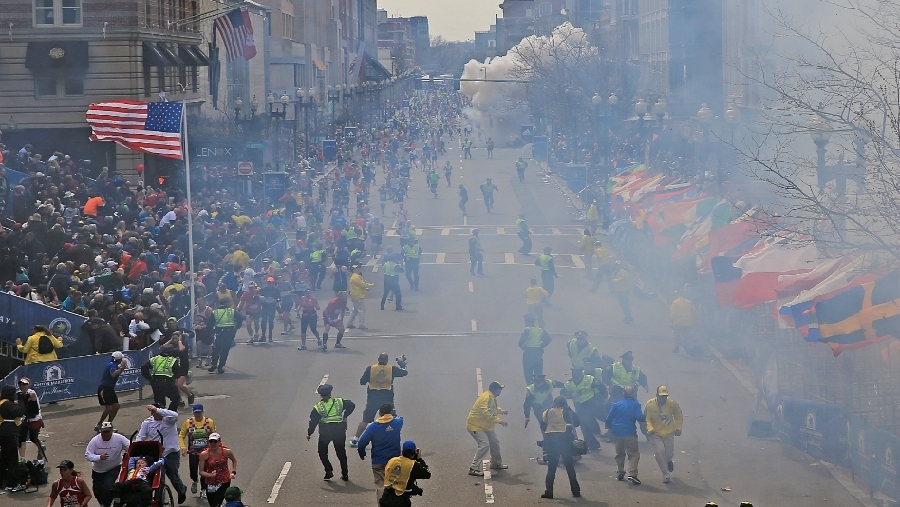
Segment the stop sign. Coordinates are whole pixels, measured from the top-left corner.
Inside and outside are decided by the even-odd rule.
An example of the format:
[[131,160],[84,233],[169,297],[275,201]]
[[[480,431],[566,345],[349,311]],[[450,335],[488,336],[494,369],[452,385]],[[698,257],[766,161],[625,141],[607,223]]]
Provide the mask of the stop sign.
[[243,161],[238,163],[238,167],[237,167],[239,175],[248,176],[253,174],[253,166],[252,162],[248,161]]

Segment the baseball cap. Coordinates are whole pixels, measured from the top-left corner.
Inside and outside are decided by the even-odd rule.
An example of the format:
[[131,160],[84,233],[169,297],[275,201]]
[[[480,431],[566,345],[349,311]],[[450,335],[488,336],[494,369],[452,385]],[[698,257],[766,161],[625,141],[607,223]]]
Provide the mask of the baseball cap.
[[112,423],[108,421],[106,421],[101,424],[100,429],[101,432],[106,431],[111,431],[114,429]]
[[627,359],[633,359],[633,352],[631,351],[627,351],[620,356],[620,358],[624,360]]
[[208,441],[221,441],[221,437],[219,433],[213,433],[209,435]]
[[58,466],[55,468],[63,468],[74,469],[75,467],[75,463],[70,460],[62,460]]
[[30,385],[31,383],[30,379],[27,377],[23,377],[18,380],[19,385],[20,384],[26,384]]
[[418,448],[415,442],[410,440],[403,442],[402,447],[402,451],[408,451],[412,450],[413,451],[417,449]]
[[203,412],[204,410],[204,406],[201,404],[194,404],[193,407],[193,413]]
[[492,381],[489,386],[489,390],[501,389],[505,388],[505,385],[497,381]]
[[321,384],[317,389],[317,393],[321,395],[330,395],[333,389],[333,386],[329,384]]
[[575,336],[579,338],[583,337],[587,337],[587,335],[588,335],[586,331],[577,331],[576,333],[575,331]]
[[243,492],[239,487],[235,486],[231,486],[226,489],[224,498],[227,500],[233,500],[237,499],[241,497]]
[[112,359],[116,361],[120,360],[124,358],[124,354],[120,351],[116,351],[112,353]]
[[658,387],[657,391],[657,395],[660,396],[668,396],[669,394],[666,386],[663,385]]
[[177,322],[178,319],[176,317],[172,316],[168,318],[167,321],[173,321]]

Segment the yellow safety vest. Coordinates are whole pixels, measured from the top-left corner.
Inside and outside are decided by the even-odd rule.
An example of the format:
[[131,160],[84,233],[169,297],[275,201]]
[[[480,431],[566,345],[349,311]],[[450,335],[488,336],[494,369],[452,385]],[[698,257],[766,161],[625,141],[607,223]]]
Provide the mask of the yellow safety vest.
[[640,368],[634,365],[631,372],[626,371],[621,362],[615,362],[612,367],[611,383],[615,385],[624,388],[630,386],[637,386],[640,375]]
[[543,412],[543,420],[546,425],[545,433],[565,433],[568,426],[564,418],[564,409],[559,407],[553,407]]
[[524,219],[518,219],[516,222],[516,232],[519,233],[524,232],[524,227],[522,226],[526,223]]
[[234,319],[234,309],[230,308],[224,309],[218,309],[214,310],[213,315],[215,322],[214,326],[217,328],[234,327],[235,324]]
[[315,408],[320,416],[320,424],[331,424],[343,422],[343,400],[340,398],[331,398],[329,401],[331,405],[327,405],[323,400],[316,403]]
[[384,272],[383,270],[384,276],[398,276],[396,271],[397,263],[393,261],[386,261],[383,266]]
[[418,259],[420,255],[421,251],[421,247],[418,245],[407,245],[403,247],[404,255],[409,259]]
[[528,338],[523,345],[526,348],[541,348],[542,344],[543,332],[544,332],[542,328],[536,326],[532,326],[525,329],[530,330],[530,334]]
[[152,369],[151,372],[151,376],[156,377],[168,377],[170,378],[174,376],[173,368],[178,359],[178,358],[170,356],[156,356],[150,359]]
[[589,344],[579,351],[577,343],[577,339],[573,338],[568,343],[568,351],[574,368],[585,368],[585,362],[593,356],[596,349],[593,345]]
[[552,255],[543,254],[538,257],[538,261],[539,265],[543,271],[550,271],[550,263],[552,259]]
[[565,388],[571,393],[573,401],[580,403],[584,403],[591,399],[596,393],[592,386],[594,379],[592,375],[585,374],[581,382],[576,384],[570,379],[565,384]]
[[402,496],[405,492],[415,461],[406,457],[401,456],[390,459],[385,468],[385,481],[384,485],[385,489],[392,488],[397,496]]
[[542,406],[547,406],[553,395],[553,382],[550,380],[544,380],[548,387],[547,391],[537,390],[535,383],[526,387],[527,391],[533,395],[533,405]]
[[310,257],[310,262],[321,262],[322,260],[323,255],[324,251],[319,249],[312,251]]
[[357,238],[358,236],[355,228],[352,227],[342,232],[343,236],[348,240]]
[[370,368],[369,390],[388,390],[392,389],[392,366],[386,365],[374,364]]

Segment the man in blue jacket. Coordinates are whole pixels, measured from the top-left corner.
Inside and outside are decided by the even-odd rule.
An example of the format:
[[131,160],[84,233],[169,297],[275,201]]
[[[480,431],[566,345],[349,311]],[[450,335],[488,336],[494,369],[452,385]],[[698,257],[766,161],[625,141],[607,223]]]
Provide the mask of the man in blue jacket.
[[[645,423],[645,417],[640,403],[634,399],[634,389],[631,385],[624,389],[624,395],[623,399],[613,404],[605,420],[605,428],[610,429],[614,438],[616,454],[615,459],[618,467],[617,480],[621,481],[626,479],[636,486],[642,483],[638,478],[638,465],[640,457],[636,426],[638,422]],[[626,478],[625,465],[626,453],[628,458],[628,469]]]
[[401,439],[400,434],[403,424],[403,418],[392,415],[394,405],[387,403],[379,407],[379,417],[369,424],[359,439],[357,448],[361,459],[366,460],[366,448],[371,441],[372,447],[372,467],[374,479],[379,495],[383,490],[385,482],[385,467],[389,460],[401,455]]

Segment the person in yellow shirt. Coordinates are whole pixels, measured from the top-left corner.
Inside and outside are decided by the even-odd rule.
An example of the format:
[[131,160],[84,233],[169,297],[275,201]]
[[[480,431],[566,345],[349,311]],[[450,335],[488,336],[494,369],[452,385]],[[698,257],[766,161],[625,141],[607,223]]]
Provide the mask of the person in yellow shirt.
[[231,263],[235,265],[239,265],[241,267],[241,271],[246,270],[250,263],[250,258],[248,254],[244,251],[238,248],[232,253]]
[[667,387],[663,385],[657,388],[657,396],[647,401],[644,408],[644,414],[646,418],[647,436],[654,449],[655,458],[663,476],[663,483],[670,483],[670,473],[674,471],[674,437],[682,435],[683,415],[679,406],[674,400],[670,400]]
[[543,309],[544,303],[549,300],[550,294],[542,287],[538,283],[536,278],[531,278],[529,287],[525,288],[525,295],[527,311],[527,315],[533,316],[538,323],[539,327],[544,328]]
[[586,219],[591,233],[595,232],[599,223],[599,213],[596,200],[591,202],[586,215]]
[[[25,365],[42,362],[56,361],[58,358],[56,350],[64,346],[61,340],[54,335],[48,328],[42,325],[35,325],[33,328],[33,334],[28,337],[24,343],[20,338],[16,338],[17,350],[25,355]],[[45,346],[40,346],[43,340]],[[46,340],[41,339],[46,336]],[[51,348],[46,347],[49,344]]]
[[591,292],[597,293],[596,292],[604,276],[611,282],[612,276],[610,269],[612,266],[613,258],[611,254],[602,244],[598,239],[594,244],[593,258],[596,258],[597,265],[597,269],[594,275],[594,279],[592,285]]
[[199,455],[207,448],[210,435],[216,432],[216,425],[213,419],[205,416],[203,405],[198,403],[192,406],[193,417],[184,421],[179,432],[179,440],[182,456],[188,455],[190,477],[192,481],[191,492],[197,494],[199,480],[202,486],[200,497],[204,497],[206,492],[205,482],[199,475]]
[[356,327],[353,323],[358,314],[360,322],[359,329],[368,329],[365,325],[365,297],[368,290],[372,288],[376,284],[368,282],[363,278],[361,265],[356,264],[352,266],[352,274],[349,279],[349,294],[353,305],[353,309],[350,315],[347,328],[352,329]]
[[593,242],[592,229],[588,228],[584,229],[584,233],[579,242],[579,252],[585,266],[586,271],[585,278],[593,278],[593,273],[592,260],[594,251]]
[[630,309],[629,295],[632,288],[632,281],[630,275],[621,261],[616,261],[613,269],[612,288],[617,298],[619,304],[624,314],[623,322],[628,323],[634,322]]
[[490,469],[508,469],[507,465],[503,464],[500,452],[499,441],[494,430],[497,424],[506,427],[508,423],[500,418],[500,415],[505,415],[509,412],[498,407],[496,399],[500,394],[505,385],[493,380],[489,386],[477,399],[471,409],[466,422],[466,429],[476,441],[478,448],[469,469],[468,475],[483,476],[482,463],[489,450],[491,458]]
[[697,317],[697,311],[693,304],[689,299],[685,297],[682,291],[679,290],[675,292],[676,297],[670,305],[669,315],[674,337],[674,345],[673,352],[677,354],[691,336]]

